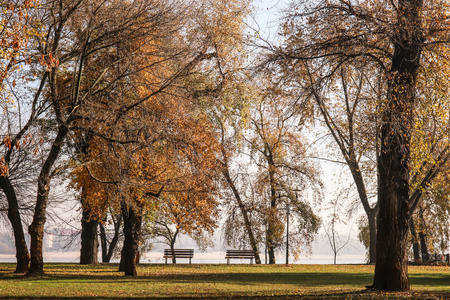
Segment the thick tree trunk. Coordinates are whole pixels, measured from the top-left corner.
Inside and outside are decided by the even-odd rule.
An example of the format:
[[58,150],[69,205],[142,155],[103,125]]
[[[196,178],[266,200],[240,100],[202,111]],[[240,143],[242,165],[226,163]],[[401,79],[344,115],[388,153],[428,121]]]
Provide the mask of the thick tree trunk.
[[11,223],[13,230],[15,243],[17,263],[15,273],[24,273],[28,271],[30,258],[26,242],[23,228],[20,215],[18,201],[16,196],[15,191],[8,177],[0,176],[0,186],[4,192],[8,202],[8,217]]
[[[382,151],[379,160],[379,171],[380,175],[379,188],[379,204],[378,227],[375,273],[373,287],[382,290],[409,290],[409,282],[407,274],[407,243],[409,215],[410,208],[408,203],[409,197],[409,169],[408,162],[410,154],[408,145],[410,140],[410,133],[408,130],[397,132],[398,128],[391,127],[392,123],[387,121],[382,129]],[[387,120],[391,120],[395,117],[388,111]],[[397,107],[400,103],[395,103]]]
[[380,290],[390,290],[405,291],[410,289],[407,268],[407,240],[409,229],[410,208],[409,197],[409,170],[411,133],[413,126],[413,111],[415,96],[416,75],[419,67],[422,43],[420,13],[423,3],[419,0],[400,0],[398,10],[398,20],[393,38],[394,50],[390,75],[388,81],[388,100],[385,106],[382,118],[381,135],[381,150],[378,160],[379,180],[378,195],[379,207],[375,273],[373,287]]
[[122,247],[120,260],[119,265],[119,272],[124,272],[125,270],[125,253],[124,244]]
[[68,128],[63,125],[59,125],[58,132],[51,149],[38,177],[38,183],[36,205],[32,223],[29,227],[29,233],[31,237],[30,251],[31,255],[31,260],[29,272],[30,275],[39,275],[43,274],[43,249],[44,227],[46,220],[46,211],[50,187],[50,172],[60,152],[65,139],[68,133]]
[[80,260],[80,264],[98,264],[98,245],[99,247],[98,238],[98,233],[97,229],[98,225],[98,221],[90,218],[90,213],[88,209],[83,205],[82,218],[81,222],[82,224],[81,241]]
[[140,237],[141,232],[142,218],[142,209],[136,206],[127,206],[124,202],[121,206],[124,224],[124,241],[122,253],[123,267],[123,271],[125,272],[125,276],[137,276],[136,265],[136,255],[138,251],[138,245]]

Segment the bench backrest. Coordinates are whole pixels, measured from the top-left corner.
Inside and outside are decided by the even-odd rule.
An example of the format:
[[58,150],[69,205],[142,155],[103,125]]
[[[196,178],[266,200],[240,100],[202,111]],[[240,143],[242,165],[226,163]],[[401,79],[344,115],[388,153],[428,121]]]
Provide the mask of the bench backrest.
[[254,257],[254,253],[253,250],[227,250],[226,253],[226,257]]
[[169,256],[182,257],[180,256],[189,257],[193,257],[194,251],[194,249],[172,249],[174,250],[168,249],[164,249],[164,256]]

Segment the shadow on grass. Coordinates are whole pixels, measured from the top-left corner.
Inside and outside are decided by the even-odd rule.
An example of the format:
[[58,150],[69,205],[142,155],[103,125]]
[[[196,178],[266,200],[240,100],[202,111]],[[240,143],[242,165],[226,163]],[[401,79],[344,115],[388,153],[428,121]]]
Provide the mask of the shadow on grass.
[[[440,299],[450,299],[450,293],[441,293],[437,292],[433,293],[428,292],[416,293],[411,292],[397,293],[389,293],[365,290],[349,292],[338,292],[334,293],[330,292],[326,293],[314,293],[298,295],[287,295],[265,296],[202,296],[198,297],[194,296],[188,297],[149,297],[123,298],[124,299],[146,299],[150,300],[165,299],[179,300],[186,299],[212,299],[216,300],[229,299],[237,300],[252,299],[261,300],[268,299],[299,299],[303,300],[308,299],[314,299],[318,300],[329,299],[340,300],[344,299],[348,300],[365,299],[391,299],[389,300],[401,299],[406,300],[431,299],[435,300]],[[88,300],[92,299],[101,300],[105,300],[118,299],[114,296],[108,297],[65,297],[61,294],[57,299],[69,300],[74,299],[84,299]],[[55,299],[55,297],[9,297],[0,299],[40,299],[44,300],[51,299]]]
[[[32,280],[58,281],[62,280],[69,281],[92,282],[104,283],[113,282],[152,282],[183,283],[225,283],[242,285],[263,284],[267,283],[274,284],[284,284],[295,285],[305,287],[320,287],[334,285],[345,287],[346,286],[364,286],[372,284],[373,275],[361,273],[342,273],[338,272],[334,273],[330,272],[323,273],[319,272],[295,272],[257,273],[251,272],[247,273],[243,272],[223,273],[171,274],[148,274],[144,276],[130,277],[125,277],[121,275],[104,275],[111,272],[96,272],[91,274],[71,275],[46,275],[38,277],[29,277],[23,276],[24,279],[34,281]],[[449,286],[450,280],[450,274],[436,273],[438,274],[410,274],[410,282],[412,286]],[[0,274],[0,279],[5,280],[17,280],[21,278],[21,275],[7,276]]]
[[11,275],[0,274],[0,279],[4,281],[15,281],[19,280],[40,281],[52,282],[60,281],[100,283],[114,283],[137,282],[142,283],[163,282],[168,284],[187,283],[197,284],[208,283],[224,284],[243,285],[256,285],[273,284],[282,285],[284,284],[304,287],[342,286],[344,288],[346,286],[352,287],[359,286],[364,286],[370,284],[372,279],[372,275],[357,273],[333,273],[307,272],[309,273],[295,272],[257,273],[251,272],[247,273],[243,272],[223,273],[179,274],[148,274],[144,276],[130,277],[107,275],[103,275],[96,272],[92,274],[70,275],[54,275],[50,274],[34,277]]
[[[93,281],[101,283],[116,282],[141,282],[164,281],[168,283],[228,283],[245,285],[270,283],[271,284],[290,284],[307,287],[318,287],[334,285],[344,286],[362,286],[369,285],[372,281],[374,275],[361,273],[323,272],[268,272],[264,273],[246,272],[213,273],[177,274],[170,273],[156,274],[146,274],[145,276],[129,277],[125,277],[118,273],[115,275],[105,275],[113,273],[109,270],[97,270],[96,272],[73,275],[48,274],[36,277],[31,277],[18,274],[4,273],[0,273],[0,280],[19,280],[23,279],[32,281],[36,280],[55,281],[65,280],[72,281],[91,282]],[[410,274],[410,281],[411,285],[432,286],[448,286],[450,281],[450,274],[444,274],[440,273],[432,274],[422,274]]]
[[[450,274],[444,274],[440,273],[432,274],[426,273],[428,274],[422,274],[418,273],[420,274],[410,274],[409,276],[411,285],[430,286],[436,287],[437,286],[443,286],[448,287],[450,284]],[[446,299],[450,299],[450,297],[448,298],[444,298]]]
[[[50,285],[54,283],[81,284],[87,283],[93,285],[109,284],[118,285],[127,283],[150,285],[163,282],[168,285],[191,284],[205,285],[212,284],[223,285],[260,286],[269,285],[281,286],[286,285],[286,291],[293,288],[300,291],[306,291],[299,295],[283,294],[277,293],[273,296],[261,296],[257,295],[241,296],[220,294],[210,295],[206,294],[192,295],[184,297],[136,297],[136,299],[275,299],[450,299],[450,293],[432,292],[386,293],[366,290],[360,288],[372,283],[373,273],[341,272],[302,272],[301,270],[291,271],[258,272],[247,272],[243,271],[237,272],[225,269],[221,273],[204,271],[197,273],[176,273],[160,272],[156,269],[144,269],[148,272],[145,276],[131,277],[125,277],[118,273],[114,273],[112,268],[106,269],[92,268],[86,268],[86,273],[73,275],[64,272],[36,277],[26,277],[9,273],[0,273],[0,280],[5,282],[14,281],[22,281],[29,282],[40,281]],[[418,273],[410,275],[411,286],[431,286],[435,287],[448,286],[450,281],[450,274],[444,273]],[[104,297],[77,297],[60,295],[57,299],[118,299],[115,295]],[[3,298],[0,291],[0,299],[55,299],[55,297],[38,296],[30,298],[20,296]],[[330,287],[339,287],[340,291],[333,291]],[[345,292],[341,290],[347,290],[352,292]],[[125,297],[121,299],[132,299]]]

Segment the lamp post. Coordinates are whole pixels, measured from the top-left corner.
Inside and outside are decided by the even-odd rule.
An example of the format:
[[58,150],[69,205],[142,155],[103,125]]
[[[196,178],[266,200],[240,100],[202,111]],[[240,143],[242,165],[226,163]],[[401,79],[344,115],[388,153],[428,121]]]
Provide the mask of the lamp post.
[[288,202],[286,207],[287,213],[287,220],[286,237],[286,265],[290,264],[289,263],[289,225],[290,207],[290,203]]

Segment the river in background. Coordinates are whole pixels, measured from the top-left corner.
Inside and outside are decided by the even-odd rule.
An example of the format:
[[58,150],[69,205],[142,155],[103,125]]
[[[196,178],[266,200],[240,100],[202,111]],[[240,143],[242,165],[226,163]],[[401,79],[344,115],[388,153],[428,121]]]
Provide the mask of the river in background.
[[[199,252],[194,252],[194,258],[192,259],[192,263],[197,264],[226,264],[225,252],[219,251],[217,252],[209,252],[205,253]],[[44,252],[44,262],[51,263],[59,262],[64,263],[78,263],[80,255],[79,252]],[[290,261],[291,264],[333,264],[333,256],[329,255],[312,255],[310,256],[303,256],[294,262]],[[141,255],[141,263],[158,264],[166,263],[163,257],[163,252],[152,251]],[[365,260],[365,256],[361,255],[351,255],[346,254],[337,256],[337,264],[363,264]],[[15,262],[15,254],[0,254],[0,262]],[[231,261],[234,264],[248,264],[249,260],[247,259],[243,260],[235,259]],[[285,257],[280,255],[277,259],[278,264],[283,264],[285,261]],[[188,263],[189,259],[177,259],[177,263]],[[118,259],[113,259],[112,262],[118,263]],[[99,257],[99,261],[101,261],[101,257]],[[263,263],[264,261],[264,257],[262,257]]]

